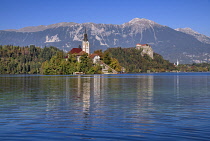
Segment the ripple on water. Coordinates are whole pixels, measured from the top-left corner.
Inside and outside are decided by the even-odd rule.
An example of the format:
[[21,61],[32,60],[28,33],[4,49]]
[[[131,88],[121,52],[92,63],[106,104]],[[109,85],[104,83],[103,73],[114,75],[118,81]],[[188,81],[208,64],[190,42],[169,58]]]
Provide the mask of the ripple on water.
[[210,78],[209,74],[204,74],[200,75],[197,73],[193,75],[166,73],[168,74],[144,74],[108,75],[60,76],[8,76],[5,77],[1,75],[0,84],[0,103],[0,140],[95,140],[209,140],[210,136],[209,133],[210,127],[209,123],[210,111]]

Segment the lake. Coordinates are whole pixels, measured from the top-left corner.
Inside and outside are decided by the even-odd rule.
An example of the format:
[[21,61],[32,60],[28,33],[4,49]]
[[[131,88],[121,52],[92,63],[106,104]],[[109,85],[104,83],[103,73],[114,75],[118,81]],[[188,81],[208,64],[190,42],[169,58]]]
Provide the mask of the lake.
[[130,74],[108,75],[67,75],[63,76],[31,75],[0,75],[0,140],[95,140],[165,140],[169,141],[178,140],[210,140],[210,73],[155,73],[153,74]]

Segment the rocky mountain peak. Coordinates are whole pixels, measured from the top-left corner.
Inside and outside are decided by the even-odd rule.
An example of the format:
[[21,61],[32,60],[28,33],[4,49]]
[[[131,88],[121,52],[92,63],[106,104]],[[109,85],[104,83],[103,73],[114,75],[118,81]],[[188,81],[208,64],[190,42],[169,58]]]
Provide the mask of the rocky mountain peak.
[[141,23],[156,23],[152,21],[147,19],[141,18],[135,18],[130,21],[128,22],[132,24]]
[[127,23],[131,25],[135,24],[140,25],[140,24],[149,25],[160,25],[158,24],[153,21],[147,19],[141,18],[135,18],[133,19]]
[[147,19],[141,18],[136,18],[132,19],[132,20],[128,22],[123,24],[124,28],[126,26],[131,26],[135,28],[136,31],[137,29],[138,33],[140,31],[141,33],[141,31],[149,28],[153,28],[154,26],[163,27],[163,26],[157,23],[156,23],[153,21]]
[[174,30],[178,31],[190,34],[199,34],[199,33],[188,27],[184,28],[178,28]]

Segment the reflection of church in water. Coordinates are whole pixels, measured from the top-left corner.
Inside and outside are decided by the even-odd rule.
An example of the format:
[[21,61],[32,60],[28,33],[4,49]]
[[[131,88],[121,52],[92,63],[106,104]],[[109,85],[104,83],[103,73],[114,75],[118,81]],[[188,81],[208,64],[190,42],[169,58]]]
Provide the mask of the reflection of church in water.
[[88,112],[90,109],[90,103],[98,104],[99,100],[100,102],[101,88],[101,76],[99,75],[95,75],[92,77],[86,77],[78,76],[77,79],[77,97],[78,97],[82,100],[83,104],[83,112]]
[[[83,106],[82,104],[83,110],[83,112],[88,112],[90,109],[92,104],[100,106],[100,101],[102,100],[104,96],[108,91],[107,92],[109,85],[108,78],[105,78],[100,75],[95,75],[91,77],[86,77],[78,76],[77,79],[77,97],[78,97],[82,100]],[[142,99],[143,101],[146,97],[146,100],[148,106],[150,105],[151,107],[152,103],[154,94],[154,76],[150,75],[148,76],[142,76],[139,78],[138,79],[136,85],[137,98],[138,100],[140,105],[142,104],[146,104],[146,103],[142,103]],[[121,83],[120,78],[116,79],[115,80],[116,83]],[[121,89],[121,87],[119,84],[119,89]],[[92,108],[96,108],[98,107],[93,107],[92,105]]]

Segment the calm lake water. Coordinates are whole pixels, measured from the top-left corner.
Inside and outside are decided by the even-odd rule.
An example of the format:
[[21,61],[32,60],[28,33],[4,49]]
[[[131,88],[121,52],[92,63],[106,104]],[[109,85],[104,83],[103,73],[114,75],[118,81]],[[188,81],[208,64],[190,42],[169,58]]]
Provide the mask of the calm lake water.
[[101,140],[168,140],[210,140],[210,73],[158,73],[156,74],[133,74],[109,75],[55,76],[31,75],[0,75],[0,140]]

